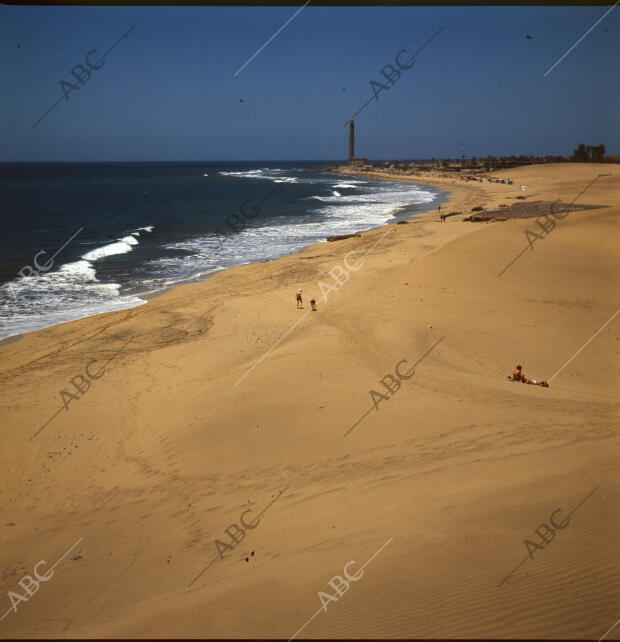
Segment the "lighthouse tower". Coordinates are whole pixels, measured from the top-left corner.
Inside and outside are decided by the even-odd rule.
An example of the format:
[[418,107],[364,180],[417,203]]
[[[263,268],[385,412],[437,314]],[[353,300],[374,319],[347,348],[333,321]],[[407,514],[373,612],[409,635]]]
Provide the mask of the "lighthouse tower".
[[354,122],[352,119],[350,122],[349,139],[349,146],[348,165],[351,166],[360,167],[367,164],[367,158],[355,158],[355,150],[354,146],[355,130]]

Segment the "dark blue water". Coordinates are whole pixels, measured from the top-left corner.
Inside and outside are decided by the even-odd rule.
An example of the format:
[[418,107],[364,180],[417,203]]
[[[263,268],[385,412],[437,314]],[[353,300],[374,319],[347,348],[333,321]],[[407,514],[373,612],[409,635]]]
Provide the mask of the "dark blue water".
[[0,338],[113,309],[127,308],[144,303],[136,294],[154,291],[190,279],[203,278],[222,268],[279,257],[332,235],[363,231],[393,220],[403,212],[426,208],[424,204],[440,197],[432,187],[337,175],[307,167],[311,162],[60,163],[0,163],[0,229],[2,236],[0,259]]

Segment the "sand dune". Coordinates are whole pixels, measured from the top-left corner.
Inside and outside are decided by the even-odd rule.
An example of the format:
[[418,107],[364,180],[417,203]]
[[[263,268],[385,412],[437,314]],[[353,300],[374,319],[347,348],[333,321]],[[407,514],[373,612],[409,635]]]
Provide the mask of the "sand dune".
[[[537,225],[533,219],[478,224],[452,219],[439,224],[436,210],[407,225],[391,225],[350,239],[311,246],[296,256],[219,272],[207,282],[179,287],[139,307],[54,326],[1,347],[2,415],[2,614],[11,607],[8,591],[24,592],[17,581],[41,560],[40,575],[82,537],[41,588],[0,622],[3,637],[292,637],[321,607],[319,590],[337,597],[301,631],[300,638],[514,637],[599,639],[620,617],[617,543],[620,532],[618,468],[619,313],[570,363],[566,364],[620,308],[618,297],[618,234],[620,179],[613,165],[561,165],[511,169],[514,185],[449,185],[455,210],[512,201],[526,182],[529,199],[570,201],[600,172],[615,172],[595,182],[581,199],[598,208],[570,214],[500,275],[505,266],[528,245],[525,230]],[[543,541],[534,529],[560,521],[585,498],[563,529],[555,529],[506,582],[499,584],[529,554],[523,540]],[[59,390],[76,392],[69,380],[96,371],[112,357],[104,372],[81,395],[64,406]],[[519,362],[529,377],[549,380],[560,368],[549,389],[510,383],[506,377]],[[389,541],[341,596],[328,584],[333,577],[354,573]],[[303,288],[307,306],[295,310],[294,291]],[[397,377],[423,358],[406,380]],[[309,312],[311,297],[319,300],[318,312]],[[619,625],[606,639],[620,639]]]

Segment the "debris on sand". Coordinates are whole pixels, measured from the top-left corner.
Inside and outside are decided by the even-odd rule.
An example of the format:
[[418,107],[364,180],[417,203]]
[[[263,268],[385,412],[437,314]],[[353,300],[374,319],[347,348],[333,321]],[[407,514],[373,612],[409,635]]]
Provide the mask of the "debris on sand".
[[344,235],[340,235],[328,236],[327,239],[329,242],[341,240],[353,237],[361,237],[361,234],[342,234]]

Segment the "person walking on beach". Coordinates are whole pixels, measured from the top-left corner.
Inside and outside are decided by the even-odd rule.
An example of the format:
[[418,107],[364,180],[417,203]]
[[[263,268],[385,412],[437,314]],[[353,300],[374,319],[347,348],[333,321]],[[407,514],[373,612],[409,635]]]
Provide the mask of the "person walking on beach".
[[301,287],[297,292],[296,294],[297,308],[299,309],[300,307],[303,308],[302,291]]

